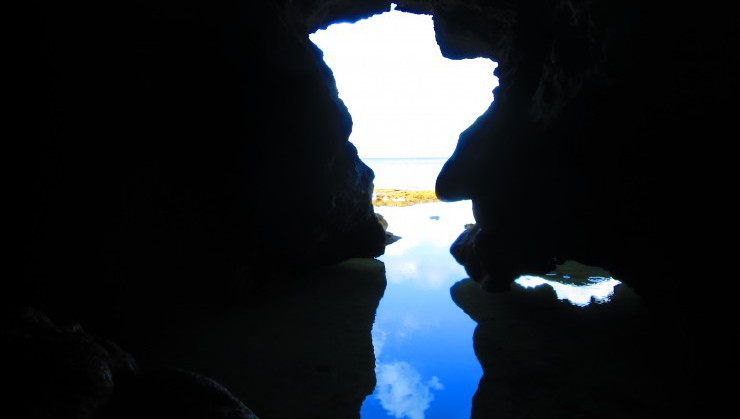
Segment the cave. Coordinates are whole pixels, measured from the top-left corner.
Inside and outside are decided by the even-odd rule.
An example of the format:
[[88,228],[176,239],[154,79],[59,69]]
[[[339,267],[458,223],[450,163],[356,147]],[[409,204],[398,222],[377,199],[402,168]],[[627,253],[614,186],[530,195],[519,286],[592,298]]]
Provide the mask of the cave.
[[[385,252],[387,236],[371,205],[373,175],[349,140],[353,120],[339,97],[333,76],[307,35],[338,22],[354,22],[392,9],[386,0],[155,1],[120,4],[35,2],[22,13],[8,52],[12,78],[8,174],[14,253],[2,292],[3,369],[11,390],[3,393],[3,409],[31,418],[190,417],[355,417],[385,369],[376,369],[371,332],[375,312],[387,286],[385,266],[376,259]],[[733,303],[737,281],[715,285],[731,268],[734,227],[732,136],[738,89],[737,14],[730,4],[690,5],[609,0],[507,1],[397,0],[397,10],[432,15],[437,42],[445,58],[488,58],[498,63],[494,104],[462,134],[436,180],[436,195],[444,201],[472,200],[475,222],[448,245],[467,276],[449,289],[453,302],[477,324],[471,343],[483,373],[467,417],[691,417],[721,413],[732,405],[737,357]],[[544,276],[566,261],[601,268],[622,282],[612,302],[588,308],[599,323],[583,321],[583,309],[557,300],[546,286],[524,291],[513,282],[523,275]]]

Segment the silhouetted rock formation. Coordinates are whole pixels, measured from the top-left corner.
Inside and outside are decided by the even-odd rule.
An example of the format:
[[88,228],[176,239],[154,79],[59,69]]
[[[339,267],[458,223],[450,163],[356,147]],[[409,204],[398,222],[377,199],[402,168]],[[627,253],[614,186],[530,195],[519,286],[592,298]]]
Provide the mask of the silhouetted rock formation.
[[119,335],[118,342],[136,356],[142,366],[155,366],[186,369],[213,378],[226,387],[261,418],[357,418],[363,401],[375,388],[375,360],[371,332],[377,308],[386,286],[384,263],[373,260],[354,259],[301,277],[240,306],[227,309],[182,307],[170,309],[166,316],[143,319]]
[[[489,243],[482,256],[490,265],[535,263],[542,258],[578,256],[583,260],[593,260],[634,283],[651,272],[665,273],[666,266],[678,267],[693,246],[687,238],[705,237],[711,223],[701,228],[693,222],[698,215],[706,215],[722,181],[719,168],[701,159],[707,158],[718,163],[717,147],[688,147],[699,139],[715,145],[732,126],[732,94],[737,92],[736,14],[720,8],[683,8],[654,3],[613,1],[531,1],[519,2],[498,1],[432,2],[438,41],[445,55],[456,58],[487,56],[500,63],[496,71],[500,81],[492,107],[461,137],[457,149],[438,179],[437,192],[446,199],[473,198],[481,233],[476,240]],[[495,279],[506,283],[513,278],[503,276]],[[723,214],[720,209],[711,208],[711,213]]]
[[101,417],[107,419],[152,418],[215,419],[258,419],[255,415],[226,389],[214,381],[190,372],[179,370],[160,370],[125,378],[119,383],[110,401],[106,406]]
[[693,391],[686,384],[687,364],[682,361],[689,355],[684,336],[671,323],[673,319],[651,312],[639,304],[639,299],[632,290],[623,285],[617,286],[612,302],[582,308],[556,299],[552,288],[545,286],[527,290],[518,286],[510,293],[486,293],[469,278],[454,285],[450,292],[456,304],[478,323],[474,335],[474,348],[484,372],[473,400],[472,418],[508,418],[529,417],[542,419],[569,418],[635,418],[682,417]]
[[211,380],[186,371],[162,370],[140,373],[134,358],[112,342],[90,336],[76,322],[60,329],[39,310],[25,308],[7,312],[0,320],[0,343],[3,349],[3,375],[6,385],[2,398],[3,411],[19,418],[48,418],[71,419],[102,418],[160,418],[164,417],[230,419],[256,419],[252,412],[225,389]]
[[3,379],[7,386],[3,393],[3,410],[8,413],[30,418],[95,418],[114,391],[114,387],[121,376],[132,375],[136,372],[136,364],[131,356],[112,343],[86,334],[78,324],[72,323],[66,327],[58,327],[41,312],[28,308],[7,312],[0,320],[0,344],[2,348],[2,361]]
[[[492,291],[509,290],[510,281],[523,273],[549,272],[555,267],[554,260],[545,257],[532,259],[513,258],[511,250],[505,243],[485,234],[478,224],[468,226],[452,244],[450,251],[458,263],[464,266],[467,274],[479,281],[483,288]],[[501,279],[510,278],[506,281]]]
[[[15,261],[22,275],[3,290],[4,304],[38,306],[56,320],[78,319],[97,334],[129,321],[121,313],[132,309],[163,311],[198,300],[242,299],[263,283],[287,280],[295,270],[383,253],[386,237],[370,206],[373,175],[347,141],[352,121],[337,92],[331,73],[306,35],[335,21],[359,19],[390,8],[390,1],[372,0],[245,1],[157,0],[125,3],[39,1],[20,16],[11,81],[22,92],[9,100],[22,114],[12,144],[12,203],[19,215],[10,219],[24,234],[13,242],[22,254]],[[726,365],[736,366],[737,344],[730,340],[732,305],[715,301],[708,279],[724,274],[719,267],[733,260],[714,237],[734,232],[728,139],[735,130],[738,64],[738,18],[730,3],[678,5],[669,2],[561,0],[398,0],[400,10],[433,13],[437,39],[444,54],[451,58],[490,57],[499,63],[495,103],[462,137],[437,182],[437,195],[448,200],[472,198],[477,225],[458,245],[476,247],[462,259],[473,277],[504,289],[517,274],[548,271],[554,258],[576,260],[610,270],[662,310],[677,301],[692,355],[697,412],[728,396],[715,374]],[[719,291],[727,301],[737,287],[731,283]]]
[[456,58],[483,56],[497,60],[500,85],[494,92],[495,102],[460,138],[457,148],[437,180],[437,194],[445,200],[472,198],[478,230],[465,232],[453,250],[472,276],[492,289],[505,289],[518,274],[547,273],[554,259],[572,259],[602,267],[633,287],[657,309],[678,317],[690,340],[693,381],[696,392],[690,403],[697,413],[710,408],[727,396],[716,377],[725,364],[738,365],[732,353],[738,349],[726,332],[733,316],[727,296],[736,294],[735,283],[716,293],[708,279],[725,275],[720,268],[729,251],[712,237],[719,231],[726,231],[734,216],[722,202],[728,188],[726,133],[735,131],[733,114],[737,112],[738,16],[729,4],[707,7],[632,1],[452,1],[432,3],[437,38],[444,55]]
[[185,295],[224,295],[236,276],[246,289],[276,264],[283,269],[330,264],[352,257],[373,257],[384,253],[385,234],[375,219],[371,202],[373,172],[359,160],[355,149],[347,140],[353,123],[343,103],[338,99],[334,80],[319,51],[307,38],[309,28],[327,20],[321,16],[358,17],[351,2],[296,4],[292,2],[139,2],[120,7],[84,2],[63,5],[52,1],[41,1],[30,16],[25,28],[28,55],[17,61],[24,69],[21,82],[26,123],[16,146],[17,175],[22,193],[15,201],[20,205],[25,278],[20,295],[51,310],[107,310],[123,289],[146,289],[145,296],[133,291],[128,297],[153,301]]

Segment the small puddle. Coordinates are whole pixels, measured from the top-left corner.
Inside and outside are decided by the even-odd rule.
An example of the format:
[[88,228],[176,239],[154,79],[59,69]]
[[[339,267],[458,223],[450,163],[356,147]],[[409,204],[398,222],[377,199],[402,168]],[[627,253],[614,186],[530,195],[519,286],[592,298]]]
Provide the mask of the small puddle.
[[599,268],[584,265],[574,261],[566,261],[553,272],[549,273],[544,277],[532,276],[521,276],[514,282],[525,288],[533,288],[545,285],[549,286],[555,291],[556,297],[560,300],[565,300],[576,306],[585,307],[592,303],[600,304],[609,302],[613,295],[615,289],[621,282],[611,277],[609,273]]

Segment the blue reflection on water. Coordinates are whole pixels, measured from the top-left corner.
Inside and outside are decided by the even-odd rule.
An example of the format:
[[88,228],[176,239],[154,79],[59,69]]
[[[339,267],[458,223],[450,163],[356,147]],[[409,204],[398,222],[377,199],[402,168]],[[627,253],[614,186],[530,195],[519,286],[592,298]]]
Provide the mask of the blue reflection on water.
[[449,295],[449,289],[454,283],[467,276],[463,268],[455,262],[449,252],[449,246],[463,229],[465,224],[474,222],[470,201],[454,203],[438,203],[417,205],[409,207],[382,207],[375,209],[389,222],[389,230],[403,239],[387,247],[385,255],[380,258],[385,264],[388,286],[378,309],[372,335],[375,350],[377,385],[374,393],[365,400],[360,413],[363,418],[384,418],[389,417],[417,419],[424,418],[470,418],[472,398],[482,375],[482,371],[473,351],[472,338],[476,324],[454,304]]
[[[375,209],[390,223],[388,229],[403,239],[387,247],[385,255],[380,258],[385,264],[388,285],[378,308],[372,334],[376,360],[377,385],[374,393],[365,400],[361,409],[361,418],[442,418],[449,419],[470,417],[472,402],[482,371],[474,352],[472,338],[476,323],[454,304],[449,295],[450,286],[467,276],[464,270],[450,255],[449,248],[466,224],[474,222],[470,200],[453,203],[436,203],[402,207],[380,207]],[[526,289],[547,284],[554,288],[557,298],[584,307],[594,301],[601,303],[607,302],[620,282],[608,276],[607,271],[569,261],[544,277],[522,276],[515,282]]]

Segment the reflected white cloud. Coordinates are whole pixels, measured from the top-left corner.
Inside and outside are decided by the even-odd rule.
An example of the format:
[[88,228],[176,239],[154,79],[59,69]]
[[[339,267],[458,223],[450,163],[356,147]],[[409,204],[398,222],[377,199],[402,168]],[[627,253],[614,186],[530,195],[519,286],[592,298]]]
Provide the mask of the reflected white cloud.
[[434,376],[425,382],[420,373],[407,362],[395,362],[393,363],[379,364],[377,368],[377,390],[376,397],[388,414],[396,418],[423,419],[427,410],[434,399],[433,390],[440,390],[444,388],[438,377]]
[[426,316],[423,313],[408,311],[403,313],[397,313],[392,316],[382,316],[376,320],[372,333],[372,340],[375,351],[376,362],[380,363],[380,358],[384,348],[389,342],[392,347],[397,347],[420,333],[424,333],[435,328],[439,322],[437,316]]
[[410,277],[419,275],[419,264],[415,261],[406,261],[406,262],[399,264],[395,267],[397,271],[404,276],[408,276]]
[[406,329],[417,330],[421,328],[421,323],[417,317],[411,313],[407,313],[403,318],[401,322],[401,326]]
[[387,333],[379,327],[375,325],[372,330],[371,334],[372,338],[372,343],[374,348],[374,352],[376,363],[382,352],[384,347],[387,340]]
[[[405,260],[412,259],[414,260],[402,264],[398,263],[393,256],[388,256],[383,259],[387,266],[386,270],[388,282],[393,283],[411,283],[418,288],[423,289],[434,290],[449,286],[450,277],[455,278],[464,274],[461,269],[456,269],[455,265],[450,270],[447,265],[441,267],[431,264],[427,261],[423,260],[423,254],[414,256],[410,250],[405,257],[401,258]],[[451,270],[453,272],[462,271],[457,275],[449,276]]]
[[[322,49],[325,61],[333,71],[340,98],[344,101],[353,119],[351,139],[362,158],[417,157],[445,158],[451,155],[461,132],[489,107],[493,99],[492,91],[498,82],[493,73],[496,64],[486,59],[450,60],[443,57],[436,42],[432,17],[392,11],[352,24],[337,24],[311,35],[310,39]],[[425,357],[431,357],[429,340],[418,342],[439,318],[454,325],[465,324],[469,329],[456,327],[452,330],[468,338],[459,340],[460,346],[450,345],[445,352],[454,368],[441,368],[435,364],[435,370],[445,381],[465,363],[478,366],[468,339],[475,325],[449,300],[449,285],[466,276],[464,271],[449,254],[449,246],[463,230],[465,224],[473,222],[471,203],[467,202],[420,205],[409,208],[377,208],[390,224],[389,230],[403,239],[387,247],[383,257],[389,286],[378,310],[372,336],[376,359],[377,386],[373,402],[362,406],[371,412],[362,417],[382,415],[381,408],[395,418],[424,419],[436,392],[444,388],[438,377],[424,377],[407,362],[380,362],[380,356],[391,360],[408,359],[423,365],[446,362],[437,358],[425,363]],[[432,190],[443,162],[416,162],[410,169],[405,162],[394,169],[387,161],[383,167],[370,164],[376,171],[376,187]],[[481,370],[473,369],[477,375],[466,385],[453,385],[443,394],[457,393],[460,397],[439,397],[435,407],[446,402],[464,406],[461,411],[470,410],[470,401]],[[410,298],[394,298],[393,292]],[[439,329],[441,333],[449,334],[450,330]]]
[[[452,203],[440,203],[422,204],[404,208],[390,208],[386,207],[376,208],[377,212],[382,214],[389,223],[388,230],[403,238],[386,248],[385,254],[380,258],[386,265],[388,281],[394,283],[410,283],[421,289],[433,290],[449,287],[451,283],[466,276],[463,268],[453,261],[449,253],[450,245],[464,229],[465,224],[474,222],[470,200]],[[429,255],[445,255],[440,258],[430,258]]]
[[534,276],[521,276],[515,282],[525,288],[532,288],[547,284],[553,288],[559,300],[567,300],[574,305],[584,307],[588,305],[593,301],[597,303],[605,303],[609,301],[614,292],[614,288],[622,283],[614,278],[594,277],[589,278],[589,284],[585,285],[573,285]]
[[464,229],[465,224],[475,223],[472,212],[472,204],[470,200],[451,203],[437,203],[421,204],[410,207],[377,207],[376,211],[384,216],[389,224],[388,228],[395,234],[400,236],[404,239],[387,247],[387,254],[401,254],[406,250],[422,243],[435,245],[448,248],[451,244]]
[[431,323],[428,318],[421,319],[415,314],[407,311],[401,318],[400,322],[396,322],[397,326],[395,337],[399,340],[403,340],[422,330],[429,329]]

